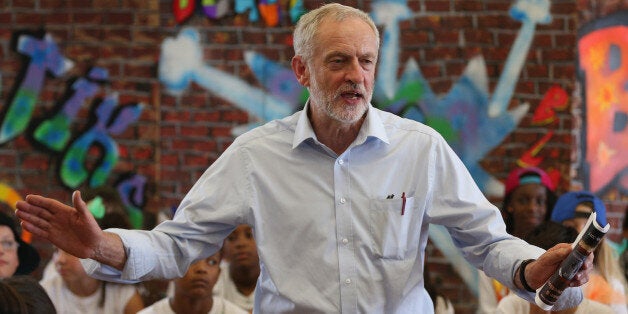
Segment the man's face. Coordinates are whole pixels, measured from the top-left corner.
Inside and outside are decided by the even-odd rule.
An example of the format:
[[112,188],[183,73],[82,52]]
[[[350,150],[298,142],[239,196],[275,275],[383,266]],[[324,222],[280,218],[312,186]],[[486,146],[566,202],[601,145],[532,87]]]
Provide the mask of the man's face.
[[373,31],[368,24],[357,18],[350,18],[340,22],[335,22],[328,20],[322,23],[315,36],[316,45],[311,60],[302,60],[307,64],[304,75],[299,81],[305,86],[309,88],[311,105],[317,110],[324,111],[328,117],[339,122],[351,124],[359,120],[367,110],[373,94],[374,78],[378,52],[377,39]]

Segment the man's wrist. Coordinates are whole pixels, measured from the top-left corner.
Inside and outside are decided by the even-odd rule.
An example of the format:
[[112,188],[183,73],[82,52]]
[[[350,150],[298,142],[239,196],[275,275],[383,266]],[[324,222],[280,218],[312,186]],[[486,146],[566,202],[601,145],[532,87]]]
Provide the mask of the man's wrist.
[[[518,281],[522,288],[529,292],[536,292],[536,290],[529,285],[525,277],[525,270],[527,266],[531,263],[535,261],[535,259],[528,259],[523,261],[520,265],[517,273],[515,277]],[[517,282],[517,280],[515,280],[515,285]]]

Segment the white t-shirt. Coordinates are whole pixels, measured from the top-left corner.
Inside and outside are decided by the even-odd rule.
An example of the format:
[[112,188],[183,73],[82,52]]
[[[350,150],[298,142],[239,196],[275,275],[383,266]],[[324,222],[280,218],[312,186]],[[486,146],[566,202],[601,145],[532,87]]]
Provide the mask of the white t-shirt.
[[437,296],[436,299],[435,305],[435,309],[434,313],[437,314],[454,314],[455,312],[453,305],[449,299],[446,299],[441,296]]
[[102,307],[98,307],[102,291],[102,286],[99,286],[96,292],[89,296],[78,296],[71,292],[64,283],[61,276],[49,276],[47,279],[40,282],[48,294],[58,313],[69,314],[117,314],[124,313],[124,309],[131,298],[136,292],[135,286],[129,285],[110,283],[106,283],[105,288],[105,298]]
[[[207,314],[248,314],[248,312],[242,309],[230,302],[214,295],[212,308]],[[176,314],[170,306],[169,298],[167,297],[160,300],[138,312],[138,314]]]
[[[514,294],[509,294],[500,301],[495,312],[497,314],[528,314],[530,311],[530,303]],[[574,314],[586,314],[590,313],[601,314],[613,314],[615,313],[613,309],[607,305],[588,299],[583,299]]]
[[230,264],[226,263],[221,265],[221,273],[215,285],[213,290],[213,294],[221,297],[248,311],[252,310],[254,306],[254,299],[255,291],[248,296],[242,294],[238,290],[235,284],[232,280],[229,275],[229,265]]

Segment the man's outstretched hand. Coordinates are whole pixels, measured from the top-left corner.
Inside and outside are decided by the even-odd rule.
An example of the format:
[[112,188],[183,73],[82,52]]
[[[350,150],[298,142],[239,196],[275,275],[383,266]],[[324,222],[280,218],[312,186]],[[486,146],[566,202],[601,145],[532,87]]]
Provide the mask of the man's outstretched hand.
[[[531,263],[525,270],[525,276],[528,283],[532,288],[537,289],[541,287],[559,267],[562,262],[569,254],[572,250],[571,245],[566,243],[561,243],[549,249],[535,261]],[[580,269],[570,281],[568,286],[573,287],[580,286],[588,282],[589,276],[594,268],[593,265],[594,254],[590,254],[584,262]]]
[[62,250],[80,258],[91,258],[95,259],[98,255],[98,251],[104,239],[105,235],[88,209],[86,204],[82,199],[79,191],[74,191],[72,198],[74,207],[66,205],[54,199],[44,197],[37,195],[28,195],[24,201],[18,201],[16,205],[17,209],[16,214],[22,221],[22,227],[33,234],[46,239]]

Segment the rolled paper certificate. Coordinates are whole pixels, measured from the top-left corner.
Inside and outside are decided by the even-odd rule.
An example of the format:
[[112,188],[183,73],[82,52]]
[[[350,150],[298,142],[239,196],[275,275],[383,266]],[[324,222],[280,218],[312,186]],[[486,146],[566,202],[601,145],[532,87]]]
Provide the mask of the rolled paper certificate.
[[572,251],[562,263],[558,269],[542,287],[537,292],[535,298],[536,304],[544,310],[550,310],[563,292],[568,286],[569,282],[579,270],[588,256],[593,252],[610,228],[608,222],[605,227],[600,226],[596,220],[596,213],[594,212],[590,215],[586,224],[572,245]]

